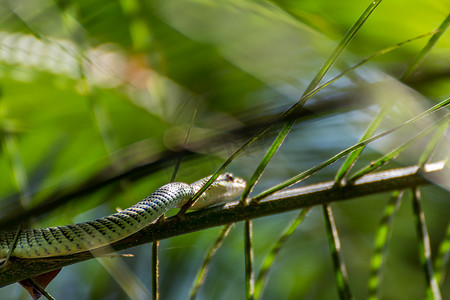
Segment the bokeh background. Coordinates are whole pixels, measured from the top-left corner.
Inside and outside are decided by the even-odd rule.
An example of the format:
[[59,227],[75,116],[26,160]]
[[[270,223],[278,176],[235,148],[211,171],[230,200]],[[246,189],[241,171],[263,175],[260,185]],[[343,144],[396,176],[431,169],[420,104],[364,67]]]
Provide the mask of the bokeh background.
[[[182,159],[176,180],[190,182],[213,173],[222,162],[249,137],[264,127],[298,100],[313,77],[347,31],[371,1],[330,0],[282,1],[224,1],[60,0],[2,0],[0,7],[0,116],[1,141],[0,164],[0,230],[14,230],[20,223],[37,228],[85,221],[112,213],[118,207],[127,208],[170,180],[177,160]],[[398,80],[415,56],[425,45],[429,37],[408,44],[359,68],[325,89],[308,101],[294,128],[255,188],[258,193],[315,165],[357,142],[384,102],[397,101],[380,126],[380,131],[398,125],[442,100],[450,94],[450,35],[445,33],[405,85]],[[282,249],[270,274],[263,299],[338,299],[320,207],[313,209],[302,226]],[[126,250],[135,257],[105,262],[93,260],[64,268],[47,290],[57,299],[148,299],[151,288],[151,244]],[[382,49],[437,29],[448,15],[450,8],[446,0],[391,0],[380,4],[327,75],[328,79]],[[390,194],[381,194],[333,204],[352,290],[357,299],[365,299],[374,236]],[[419,262],[412,208],[407,193],[395,220],[382,290],[382,299],[422,299],[425,294],[425,280]],[[219,227],[162,241],[160,247],[160,299],[186,299],[202,259],[217,235]],[[214,258],[204,286],[200,290],[198,299],[244,299],[244,260],[242,223],[237,223]],[[423,202],[434,255],[443,238],[450,218],[450,206],[447,179],[422,189]],[[255,267],[257,271],[265,255],[297,211],[254,220]],[[275,128],[234,160],[228,170],[248,180],[277,133]],[[410,138],[423,127],[423,122],[371,144],[358,161],[356,168],[380,157]],[[423,139],[387,166],[396,167],[416,164],[427,142]],[[30,299],[16,283],[0,289],[1,299]],[[333,179],[340,162],[314,175],[300,185]],[[126,292],[116,279],[118,274],[125,274],[133,292]],[[129,176],[110,184],[99,186],[101,180],[125,173]],[[436,159],[444,158],[448,149],[448,135],[436,153]],[[450,297],[450,281],[448,277],[442,289],[443,298]],[[25,217],[23,213],[44,204],[51,203]],[[94,188],[76,196],[63,198],[87,188]]]

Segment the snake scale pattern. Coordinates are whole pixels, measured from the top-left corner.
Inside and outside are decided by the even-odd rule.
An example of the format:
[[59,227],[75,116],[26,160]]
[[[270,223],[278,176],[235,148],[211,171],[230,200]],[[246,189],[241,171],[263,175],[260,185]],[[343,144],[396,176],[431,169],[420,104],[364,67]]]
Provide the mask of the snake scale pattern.
[[[24,229],[20,231],[16,245],[11,253],[11,257],[28,258],[38,258],[60,256],[82,252],[96,249],[122,239],[142,229],[155,221],[171,208],[180,207],[190,199],[206,182],[211,177],[207,177],[190,184],[177,182],[166,184],[138,203],[120,212],[88,222],[40,229]],[[230,201],[238,196],[244,189],[246,184],[244,180],[229,173],[225,173],[219,176],[216,180],[200,197],[191,209],[198,209],[218,203]],[[6,258],[16,233],[12,232],[0,233],[0,260]]]

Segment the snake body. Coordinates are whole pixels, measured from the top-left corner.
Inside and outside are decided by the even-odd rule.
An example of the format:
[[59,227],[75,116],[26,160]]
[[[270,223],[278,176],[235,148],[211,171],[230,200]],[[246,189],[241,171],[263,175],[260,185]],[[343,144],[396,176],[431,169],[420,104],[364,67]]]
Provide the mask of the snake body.
[[[122,211],[95,220],[82,223],[37,229],[24,229],[19,232],[16,244],[10,257],[29,258],[37,258],[67,255],[96,249],[122,239],[142,229],[155,221],[171,208],[180,207],[185,203],[211,178],[207,177],[190,184],[178,182],[166,184],[138,203]],[[217,203],[229,201],[237,197],[245,187],[245,181],[228,173],[219,176],[216,180],[199,198],[191,209],[197,209]],[[13,243],[16,232],[6,232],[0,234],[0,260],[6,257]]]

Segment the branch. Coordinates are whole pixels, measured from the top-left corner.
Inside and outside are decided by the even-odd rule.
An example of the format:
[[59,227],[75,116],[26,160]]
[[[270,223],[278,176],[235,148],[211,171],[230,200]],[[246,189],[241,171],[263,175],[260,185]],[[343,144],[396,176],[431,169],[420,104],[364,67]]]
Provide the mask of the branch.
[[91,252],[86,252],[58,257],[35,259],[14,259],[10,267],[0,272],[0,287],[66,266],[93,258],[107,255],[113,252],[126,249],[147,243],[213,227],[285,212],[306,207],[350,199],[372,194],[413,187],[430,183],[426,178],[446,178],[444,172],[448,171],[444,162],[440,162],[426,165],[422,171],[416,166],[389,170],[366,175],[362,177],[353,184],[341,187],[333,187],[334,182],[330,181],[298,188],[293,188],[279,192],[258,203],[244,206],[235,202],[198,211],[187,214],[181,219],[174,217],[169,218],[162,222],[154,223],[134,234],[107,247],[101,248]]

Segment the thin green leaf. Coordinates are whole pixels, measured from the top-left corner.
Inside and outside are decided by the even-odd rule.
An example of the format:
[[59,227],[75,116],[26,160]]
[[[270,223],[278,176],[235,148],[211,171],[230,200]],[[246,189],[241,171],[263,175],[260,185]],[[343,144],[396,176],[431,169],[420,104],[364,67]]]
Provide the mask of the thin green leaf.
[[350,184],[354,182],[358,179],[366,174],[375,170],[379,168],[398,156],[402,152],[410,147],[418,140],[422,138],[442,122],[448,123],[450,115],[449,114],[437,123],[429,126],[420,132],[412,138],[386,155],[377,160],[366,167],[357,172],[347,180]]
[[281,183],[265,191],[254,197],[254,201],[259,202],[264,198],[278,191],[294,184],[306,178],[336,161],[349,153],[370,143],[388,134],[408,125],[418,121],[423,118],[436,111],[450,104],[450,97],[449,99],[444,100],[422,113],[398,126],[363,141],[348,148],[335,155],[326,161]]
[[449,125],[449,121],[447,121],[440,125],[431,139],[426,148],[420,157],[418,165],[422,167],[431,160],[431,158],[433,154],[444,137]]
[[388,242],[392,227],[392,222],[401,203],[401,199],[403,195],[403,191],[394,191],[391,196],[389,201],[385,209],[384,215],[379,224],[375,239],[375,249],[371,259],[371,265],[369,283],[369,293],[368,300],[374,300],[379,299],[379,290],[382,279],[382,272],[383,270]]
[[427,295],[428,299],[440,300],[442,299],[438,284],[436,278],[433,273],[433,269],[431,255],[431,248],[428,231],[426,226],[426,222],[423,210],[422,210],[420,201],[421,197],[419,188],[414,188],[412,191],[412,195],[413,209],[415,218],[416,228],[418,239],[418,246],[420,259],[425,275],[427,286]]
[[304,92],[302,96],[287,112],[282,115],[282,119],[294,112],[300,110],[309,98],[322,88],[333,82],[344,75],[338,76],[333,81],[329,81],[328,83],[323,85],[318,89],[316,88],[327,72],[331,67],[338,57],[346,47],[370,15],[381,2],[382,0],[371,1],[371,3],[359,18],[353,25],[341,40],[327,60],[322,66],[317,73]]
[[157,240],[152,243],[152,269],[151,267],[152,273],[151,283],[152,285],[152,299],[154,300],[158,300],[159,298],[159,254],[158,256],[159,250],[158,252],[159,246],[159,241]]
[[285,139],[289,132],[295,120],[291,120],[293,121],[286,122],[277,137],[268,150],[248,182],[246,187],[241,197],[241,203],[245,203],[248,196],[252,190],[254,186],[262,175],[263,172],[267,165],[270,161]]
[[254,255],[252,243],[252,228],[253,224],[252,220],[246,220],[244,223],[244,228],[245,260],[245,292],[247,300],[254,300],[254,293],[255,287],[253,265],[254,259]]
[[450,261],[450,221],[447,227],[446,234],[444,238],[439,247],[438,253],[435,262],[435,271],[436,269],[435,276],[437,281],[441,286],[442,288],[446,275],[447,267]]
[[12,264],[10,261],[11,255],[14,250],[16,247],[20,233],[22,230],[23,225],[21,224],[20,224],[16,231],[16,232],[12,241],[8,246],[9,246],[8,252],[3,263],[3,264],[0,269],[2,271],[8,269],[11,265]]
[[426,45],[421,51],[415,58],[411,64],[409,64],[408,68],[404,73],[401,78],[401,81],[405,81],[416,69],[423,60],[427,54],[431,51],[432,48],[447,29],[450,23],[450,14],[449,14],[432,37],[430,39]]
[[309,98],[327,86],[331,84],[344,76],[352,71],[353,71],[370,61],[371,61],[400,47],[404,45],[420,39],[430,35],[435,32],[429,32],[424,34],[423,34],[396,44],[392,46],[385,48],[362,60],[358,63],[347,69],[342,72],[328,81],[322,84],[316,88],[303,95],[299,101],[288,109],[281,117],[283,119],[287,118],[293,113],[299,109],[300,103],[304,103]]
[[340,300],[344,300],[353,299],[350,289],[349,284],[348,277],[346,269],[345,264],[342,258],[340,241],[336,225],[334,221],[333,213],[331,207],[328,205],[323,205],[323,214],[327,233],[328,241],[333,262],[333,265],[338,292]]
[[190,295],[189,299],[193,300],[196,298],[198,291],[203,284],[207,274],[212,258],[221,246],[224,239],[229,233],[233,224],[228,224],[223,226],[215,242],[206,255],[202,265],[197,274]]
[[[389,111],[393,107],[394,102],[387,102],[373,120],[361,138],[360,142],[365,140],[371,137],[375,132],[384,117]],[[352,152],[347,158],[341,167],[336,174],[335,179],[336,184],[340,184],[341,180],[346,176],[355,163],[357,159],[365,147],[361,147]]]
[[255,283],[255,299],[260,299],[267,280],[268,273],[274,262],[276,257],[281,249],[281,248],[289,238],[293,234],[297,228],[303,221],[307,215],[311,208],[309,207],[301,210],[296,218],[284,231],[279,239],[274,245],[270,251],[265,258],[258,276]]
[[[318,72],[305,90],[305,94],[313,90],[320,82],[327,72],[331,67],[338,57],[346,47],[374,10],[380,4],[382,0],[375,0],[377,1],[372,1],[356,22],[352,26],[339,43],[333,52]],[[304,101],[299,101],[298,105],[302,106],[306,100]]]

